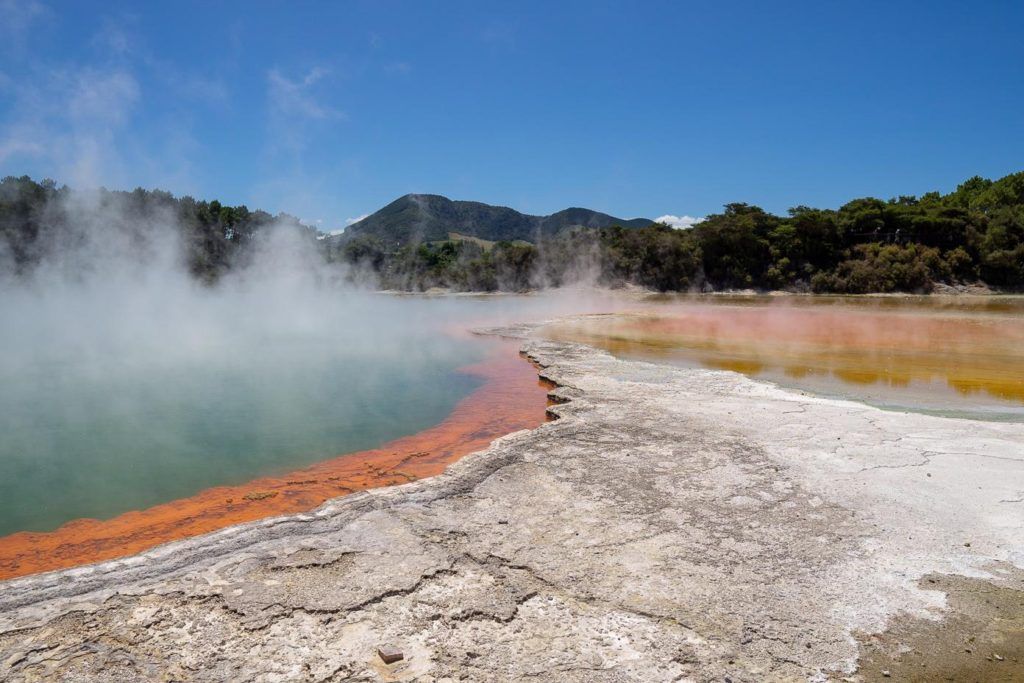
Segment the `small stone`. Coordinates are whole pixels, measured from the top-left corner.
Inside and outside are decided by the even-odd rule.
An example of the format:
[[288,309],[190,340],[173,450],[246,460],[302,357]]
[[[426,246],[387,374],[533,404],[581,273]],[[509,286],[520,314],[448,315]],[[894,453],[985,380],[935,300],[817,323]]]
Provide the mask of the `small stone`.
[[891,672],[887,670],[883,670],[881,673],[882,676],[887,678],[891,677]]
[[1004,661],[1004,658],[1001,656],[997,654],[994,654],[993,656],[996,661]]
[[386,645],[378,648],[377,653],[381,660],[386,664],[391,664],[401,660],[404,658],[404,654],[394,646]]

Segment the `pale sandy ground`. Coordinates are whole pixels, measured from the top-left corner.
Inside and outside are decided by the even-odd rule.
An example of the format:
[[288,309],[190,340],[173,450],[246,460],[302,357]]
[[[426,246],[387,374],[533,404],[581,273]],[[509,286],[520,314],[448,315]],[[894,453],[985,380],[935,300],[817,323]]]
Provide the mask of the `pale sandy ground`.
[[[730,373],[621,361],[587,346],[531,341],[524,346],[559,386],[558,421],[506,437],[433,479],[335,500],[313,513],[259,522],[162,547],[138,557],[0,584],[0,680],[398,680],[705,681],[834,680],[881,676],[883,663],[856,671],[868,636],[899,624],[872,652],[913,653],[923,625],[941,625],[932,641],[958,650],[962,633],[943,635],[961,608],[947,602],[947,586],[976,577],[1002,597],[1019,595],[1024,564],[1024,426],[885,412],[864,405],[800,395]],[[1015,614],[976,641],[994,680],[1013,671]],[[405,657],[386,666],[375,652],[392,643]]]

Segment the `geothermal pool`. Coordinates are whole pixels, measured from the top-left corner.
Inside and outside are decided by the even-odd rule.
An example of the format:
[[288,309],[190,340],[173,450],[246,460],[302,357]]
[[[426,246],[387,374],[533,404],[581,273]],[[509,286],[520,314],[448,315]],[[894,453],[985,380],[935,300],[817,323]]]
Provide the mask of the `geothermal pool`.
[[352,331],[337,322],[302,333],[269,329],[252,338],[250,329],[206,338],[189,348],[168,348],[160,339],[122,339],[110,344],[76,349],[74,344],[41,345],[15,362],[1,362],[0,376],[0,536],[19,531],[48,531],[79,517],[104,518],[194,494],[207,486],[236,484],[261,476],[295,469],[344,452],[363,450],[440,423],[461,399],[480,386],[482,379],[458,369],[485,359],[485,344],[441,333],[402,301],[387,301],[384,306],[410,324],[360,330],[359,311],[337,313],[351,316]]
[[467,328],[584,314],[540,329],[541,336],[593,344],[625,357],[735,371],[804,391],[862,401],[885,408],[996,420],[1024,421],[1024,299],[753,297],[698,297],[574,292],[539,296],[455,297],[391,296],[316,288],[190,292],[161,302],[151,287],[134,295],[128,286],[104,290],[0,293],[0,315],[11,324],[0,341],[0,579],[126,555],[168,541],[271,515],[309,510],[334,496],[438,474],[449,463],[504,434],[543,423],[546,398],[535,369],[517,355],[518,343],[473,337]]
[[547,388],[513,342],[469,335],[468,328],[547,316],[571,302],[575,311],[585,304],[551,297],[429,297],[395,296],[305,286],[297,291],[198,290],[161,304],[150,289],[133,298],[128,287],[69,293],[0,292],[0,312],[6,320],[21,320],[0,338],[0,567],[0,579],[122,556],[173,540],[272,515],[309,510],[331,498],[375,486],[397,484],[440,473],[447,464],[512,431],[538,426],[545,418]]
[[882,297],[654,296],[641,311],[626,316],[582,318],[549,326],[542,333],[549,338],[591,343],[622,357],[740,372],[748,376],[824,396],[859,400],[882,408],[997,421],[1024,421],[1024,297]]

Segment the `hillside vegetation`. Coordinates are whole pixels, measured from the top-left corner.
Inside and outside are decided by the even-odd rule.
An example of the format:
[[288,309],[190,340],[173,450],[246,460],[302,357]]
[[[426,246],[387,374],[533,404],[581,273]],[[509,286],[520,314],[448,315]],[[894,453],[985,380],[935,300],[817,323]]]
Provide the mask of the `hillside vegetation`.
[[364,265],[379,275],[383,286],[399,289],[451,288],[459,290],[517,290],[560,285],[582,278],[609,286],[631,283],[663,291],[742,289],[779,289],[836,293],[931,292],[937,284],[983,283],[996,288],[1018,289],[1024,286],[1024,171],[993,181],[974,176],[946,196],[933,191],[920,197],[902,196],[892,199],[861,198],[849,202],[837,210],[798,206],[781,217],[744,203],[731,203],[690,230],[677,230],[657,224],[640,227],[565,228],[532,244],[499,242],[487,251],[469,242],[440,241],[395,245],[367,231],[358,231],[331,250],[330,258]]
[[177,259],[196,279],[211,283],[230,270],[248,263],[258,236],[271,225],[293,231],[302,238],[316,244],[317,231],[301,224],[297,218],[283,214],[275,216],[263,211],[223,205],[218,201],[200,201],[188,196],[177,198],[165,191],[136,189],[130,192],[101,190],[81,195],[48,180],[37,182],[23,176],[3,178],[0,182],[0,269],[22,276],[30,274],[43,261],[59,262],[66,268],[90,269],[114,261],[141,263],[161,257],[169,244],[178,250]]
[[[184,263],[196,277],[209,283],[246,260],[253,241],[270,223],[283,224],[314,246],[328,263],[345,265],[347,276],[382,288],[418,291],[438,286],[461,291],[523,290],[582,281],[611,286],[630,283],[662,291],[761,289],[846,293],[931,292],[937,284],[981,283],[1015,291],[1024,287],[1024,171],[993,181],[974,176],[948,194],[855,199],[835,210],[798,206],[782,217],[744,203],[729,204],[688,231],[639,220],[626,222],[586,209],[571,209],[545,217],[526,216],[510,209],[471,202],[454,202],[435,195],[407,195],[353,226],[341,237],[317,240],[316,233],[293,218],[170,195],[162,191],[101,192],[98,201],[103,219],[123,224],[120,231],[142,245],[159,231],[177,230]],[[16,273],[28,273],[46,256],[88,238],[95,224],[80,219],[69,189],[23,177],[0,181],[0,255]]]
[[493,242],[502,241],[517,241],[535,242],[558,235],[568,229],[576,227],[599,228],[621,225],[628,227],[639,227],[651,224],[651,220],[642,218],[626,220],[584,208],[570,208],[545,217],[524,214],[507,207],[494,206],[478,202],[451,200],[440,195],[408,194],[349,227],[345,233],[331,241],[343,242],[362,236],[372,236],[388,247],[399,247],[407,244],[443,240],[452,232]]

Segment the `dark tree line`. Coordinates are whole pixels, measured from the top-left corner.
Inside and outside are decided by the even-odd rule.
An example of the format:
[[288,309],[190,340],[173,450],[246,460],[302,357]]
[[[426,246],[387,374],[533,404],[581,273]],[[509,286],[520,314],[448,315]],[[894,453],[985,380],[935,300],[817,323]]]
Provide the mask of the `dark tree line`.
[[[576,228],[537,243],[442,240],[399,246],[366,233],[341,242],[315,240],[315,232],[293,218],[186,198],[177,199],[162,191],[102,192],[99,200],[122,225],[121,231],[144,243],[147,234],[160,230],[178,230],[185,264],[196,277],[209,282],[246,261],[254,239],[268,224],[285,222],[314,243],[328,262],[345,264],[350,277],[369,278],[376,287],[417,291],[438,287],[464,291],[519,291],[583,280],[611,286],[629,283],[663,291],[762,289],[847,293],[932,291],[937,283],[985,283],[996,288],[1024,288],[1024,171],[995,181],[973,177],[948,194],[930,193],[917,197],[855,199],[836,210],[799,206],[780,217],[748,204],[734,203],[687,231],[656,224],[640,228]],[[22,177],[0,181],[0,247],[18,272],[30,270],[45,254],[82,239],[82,228],[68,189]]]
[[856,199],[835,210],[798,206],[781,217],[747,204],[733,203],[688,231],[655,224],[638,230],[615,227],[573,231],[535,245],[500,242],[488,250],[469,242],[433,242],[389,250],[371,236],[362,236],[341,246],[331,257],[351,263],[369,264],[385,287],[416,290],[443,287],[465,290],[517,290],[559,285],[582,277],[610,286],[631,283],[662,291],[743,289],[747,288],[846,293],[893,292],[931,292],[937,283],[984,283],[997,288],[1018,289],[1024,286],[1024,171],[992,182],[975,176],[949,194],[929,193],[919,197],[903,196],[885,201],[873,198]]

